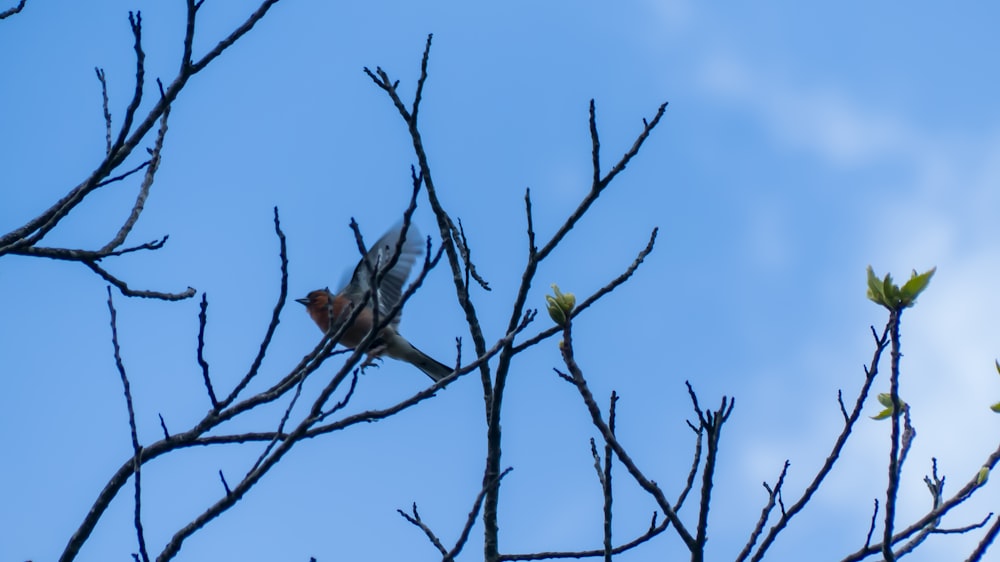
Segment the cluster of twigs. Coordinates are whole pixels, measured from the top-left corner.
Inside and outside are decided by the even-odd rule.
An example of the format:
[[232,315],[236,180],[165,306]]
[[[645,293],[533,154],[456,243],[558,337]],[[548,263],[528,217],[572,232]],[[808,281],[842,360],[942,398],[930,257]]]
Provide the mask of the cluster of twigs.
[[[724,396],[717,410],[702,410],[692,385],[687,384],[697,421],[689,423],[697,438],[690,474],[675,503],[668,501],[663,490],[636,465],[614,433],[615,393],[606,421],[573,355],[572,321],[591,304],[628,280],[652,249],[656,234],[654,230],[646,247],[623,274],[573,308],[561,326],[545,329],[521,342],[513,342],[501,350],[494,371],[485,362],[480,368],[486,404],[487,436],[487,460],[482,484],[486,494],[482,516],[485,532],[485,561],[599,557],[607,559],[647,541],[672,526],[695,562],[705,559],[709,510],[722,428],[732,412],[734,401]],[[514,357],[523,350],[561,332],[560,348],[569,373],[558,373],[576,387],[606,448],[602,462],[593,442],[591,446],[604,496],[604,548],[571,552],[503,553],[499,549],[497,503],[500,491],[502,439],[500,429],[501,406],[506,381]],[[762,560],[781,532],[805,508],[834,467],[860,415],[878,371],[878,364],[886,346],[892,344],[891,393],[894,404],[898,402],[900,310],[892,314],[882,336],[875,335],[875,353],[851,412],[847,412],[842,396],[838,398],[845,423],[823,465],[793,503],[786,507],[782,494],[789,465],[786,460],[774,485],[764,484],[768,500],[736,560]],[[858,560],[879,553],[888,561],[915,549],[929,534],[967,532],[984,526],[989,520],[954,529],[940,529],[940,519],[953,507],[965,501],[984,482],[974,479],[947,500],[943,500],[943,479],[926,479],[933,498],[932,509],[902,531],[895,531],[895,506],[903,463],[914,436],[908,410],[901,407],[892,415],[889,479],[882,543],[871,544],[875,517],[864,548],[844,560]],[[417,122],[432,37],[428,37],[412,105],[407,108],[398,91],[398,81],[393,81],[383,69],[365,70],[371,79],[388,94],[406,124],[449,259],[458,296],[479,352],[483,334],[469,292],[469,271],[475,272],[464,238],[438,200]],[[559,244],[601,194],[634,157],[663,114],[667,104],[661,105],[652,120],[642,122],[644,126],[629,150],[603,175],[594,101],[590,103],[589,121],[592,144],[593,182],[589,192],[548,242],[538,249],[532,222],[530,192],[525,192],[528,246],[522,282],[511,307],[508,334],[525,312],[527,296],[538,266]],[[612,540],[612,457],[616,457],[637,484],[654,498],[666,519],[658,526],[655,515],[647,532],[616,547]],[[701,473],[699,513],[692,531],[677,513]],[[413,516],[402,514],[411,522],[419,526],[448,561],[455,553],[441,548],[439,539],[418,516],[414,505]],[[979,560],[999,530],[996,520],[969,560]],[[983,462],[986,470],[992,469],[1000,455],[1000,447]],[[910,539],[895,551],[895,546]]]
[[[161,151],[166,133],[170,107],[189,81],[250,30],[278,0],[266,0],[239,26],[198,59],[194,59],[193,46],[197,14],[203,0],[186,0],[187,13],[182,55],[177,74],[165,88],[160,78],[156,80],[158,97],[143,117],[139,113],[146,89],[145,76],[145,53],[142,46],[142,18],[139,12],[129,14],[136,64],[134,89],[119,126],[115,133],[108,99],[106,76],[102,68],[95,69],[102,91],[106,147],[105,156],[88,176],[41,214],[0,237],[0,256],[11,254],[80,262],[128,296],[173,300],[179,300],[193,297],[196,291],[190,287],[180,292],[166,292],[134,289],[101,266],[101,261],[136,251],[161,249],[168,239],[167,234],[157,240],[127,247],[123,246],[142,212],[161,160]],[[133,207],[116,234],[98,250],[40,246],[41,241],[89,196],[97,190],[122,181],[143,170],[144,175]],[[128,167],[126,163],[130,161],[138,146],[145,141],[158,121],[159,126],[151,147],[147,149],[149,157]],[[20,12],[27,2],[23,1],[0,15],[6,17]]]
[[[236,384],[220,393],[204,355],[208,300],[201,296],[197,353],[210,411],[186,430],[171,432],[161,416],[162,437],[144,445],[138,433],[128,374],[120,353],[116,311],[110,285],[108,299],[114,356],[127,404],[132,452],[111,477],[62,552],[61,561],[75,560],[113,500],[133,481],[136,560],[151,560],[142,519],[143,466],[163,455],[196,446],[251,444],[262,449],[243,475],[230,482],[220,470],[221,494],[172,536],[154,559],[172,560],[185,541],[238,502],[298,443],[360,424],[387,418],[425,401],[462,376],[477,370],[483,389],[487,449],[481,485],[455,541],[448,545],[420,515],[416,504],[399,514],[422,531],[443,561],[453,560],[461,553],[477,521],[483,522],[485,561],[601,557],[607,561],[672,530],[695,561],[705,560],[711,502],[723,428],[733,411],[735,400],[724,396],[716,409],[703,409],[691,383],[686,385],[696,419],[687,422],[695,437],[690,470],[674,499],[632,458],[616,432],[617,394],[612,392],[607,413],[601,411],[573,349],[573,325],[590,306],[629,280],[653,249],[657,230],[623,273],[580,302],[571,304],[557,325],[526,335],[537,313],[528,306],[529,291],[540,264],[556,250],[600,196],[635,157],[664,114],[665,102],[642,127],[632,145],[606,172],[602,168],[595,103],[590,101],[589,112],[593,172],[591,188],[548,241],[535,240],[530,191],[526,191],[527,244],[524,270],[502,334],[489,345],[474,302],[472,287],[490,288],[477,272],[461,222],[456,223],[440,201],[417,121],[428,69],[431,40],[428,36],[412,102],[404,103],[396,82],[382,68],[364,71],[388,96],[408,128],[417,162],[412,172],[412,193],[401,224],[404,238],[420,195],[426,195],[437,222],[441,243],[435,252],[429,238],[423,266],[390,311],[376,317],[372,330],[326,378],[321,390],[307,396],[303,385],[332,355],[343,334],[366,306],[379,310],[377,287],[401,254],[402,237],[387,262],[368,269],[370,292],[302,360],[266,389],[251,395],[247,390],[260,372],[287,299],[288,259],[277,208],[273,214],[280,264],[280,291],[255,359]],[[565,369],[556,372],[576,389],[604,448],[591,438],[590,447],[603,497],[602,547],[579,551],[506,553],[500,549],[498,509],[502,481],[512,468],[502,468],[502,404],[508,378],[518,354],[557,335]],[[172,293],[132,289],[97,263],[132,251],[160,249],[168,238],[123,248],[142,211],[158,169],[171,105],[188,81],[260,21],[277,0],[265,1],[237,28],[200,59],[193,59],[193,37],[200,1],[187,0],[187,17],[180,70],[167,87],[157,80],[159,97],[143,118],[138,117],[145,88],[140,14],[129,15],[136,56],[136,86],[119,128],[114,133],[104,70],[96,70],[103,94],[106,129],[106,155],[90,175],[42,214],[0,238],[0,253],[82,262],[125,295],[175,300],[194,296],[194,289]],[[899,530],[896,502],[903,465],[915,435],[907,406],[899,398],[899,342],[900,310],[893,311],[881,335],[874,331],[875,351],[850,412],[838,396],[844,425],[824,463],[794,501],[786,504],[786,460],[774,484],[763,483],[767,499],[736,560],[762,560],[789,522],[804,509],[838,462],[870,392],[884,351],[890,347],[891,424],[889,474],[880,542],[872,542],[878,526],[878,500],[863,547],[843,559],[849,562],[879,555],[889,562],[914,550],[930,535],[971,531],[985,527],[991,518],[959,528],[941,528],[942,517],[986,484],[981,474],[946,499],[936,464],[926,482],[932,497],[932,508]],[[461,346],[453,374],[388,407],[343,415],[356,389],[365,354],[443,256],[450,269],[458,303],[464,313],[474,347],[474,359],[461,365]],[[45,247],[38,244],[92,192],[144,171],[135,204],[116,235],[97,250]],[[613,535],[614,495],[613,476],[616,465],[659,506],[648,527],[616,545]],[[285,406],[279,418],[260,431],[228,434],[218,430],[223,423],[280,400]],[[126,169],[126,162],[159,122],[148,158]],[[996,518],[968,560],[981,560],[1000,528]],[[693,521],[686,520],[679,513],[689,497],[698,497]],[[1000,459],[1000,445],[982,464],[990,471]],[[351,222],[362,256],[367,252],[359,225]],[[27,1],[0,13],[0,20],[20,12]]]

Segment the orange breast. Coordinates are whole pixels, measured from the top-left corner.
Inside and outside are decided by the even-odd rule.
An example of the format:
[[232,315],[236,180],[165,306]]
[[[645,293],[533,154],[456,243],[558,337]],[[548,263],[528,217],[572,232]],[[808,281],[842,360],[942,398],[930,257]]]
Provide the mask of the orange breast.
[[[336,322],[346,320],[352,312],[345,297],[334,297],[332,307],[327,307],[327,298],[317,299],[310,303],[308,310],[311,318],[324,333],[329,330],[331,318]],[[366,307],[357,317],[341,338],[340,343],[347,347],[356,347],[372,327],[372,310]],[[335,324],[335,329],[339,329],[339,325]]]

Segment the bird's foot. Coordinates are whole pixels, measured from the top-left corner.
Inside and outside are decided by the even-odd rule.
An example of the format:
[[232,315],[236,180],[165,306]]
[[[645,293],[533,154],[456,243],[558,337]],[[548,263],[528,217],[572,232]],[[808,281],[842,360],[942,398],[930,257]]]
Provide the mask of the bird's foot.
[[360,368],[362,372],[368,367],[372,367],[376,368],[380,367],[382,359],[380,356],[371,353],[370,352],[365,361],[361,363]]

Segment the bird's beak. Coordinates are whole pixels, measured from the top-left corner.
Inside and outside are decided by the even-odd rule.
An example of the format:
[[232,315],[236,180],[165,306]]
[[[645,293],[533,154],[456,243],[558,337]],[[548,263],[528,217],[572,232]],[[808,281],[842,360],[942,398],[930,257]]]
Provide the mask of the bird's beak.
[[310,302],[308,298],[298,298],[300,299],[295,299],[296,301],[297,302],[305,306],[308,306]]

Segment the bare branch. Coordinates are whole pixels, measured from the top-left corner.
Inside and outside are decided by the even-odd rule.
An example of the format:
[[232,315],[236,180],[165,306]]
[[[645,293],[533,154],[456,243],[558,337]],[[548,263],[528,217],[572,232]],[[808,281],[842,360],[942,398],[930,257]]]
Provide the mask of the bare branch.
[[874,534],[877,522],[877,517],[879,509],[879,503],[877,497],[874,500],[874,506],[870,523],[868,532],[866,537],[865,546],[866,550],[871,544],[871,540]]
[[0,20],[5,19],[14,15],[18,13],[23,9],[25,5],[27,0],[20,0],[17,5],[2,12],[0,12]]
[[[423,268],[392,309],[388,311],[380,323],[375,325],[354,350],[344,364],[320,392],[313,402],[308,413],[253,470],[249,471],[227,496],[218,500],[173,535],[158,558],[166,561],[176,555],[184,541],[237,502],[276,464],[301,440],[321,433],[322,427],[313,427],[324,418],[324,406],[382,329],[397,315],[404,304],[421,285],[429,271],[437,264],[441,255],[440,250],[434,259],[427,257]],[[286,377],[285,381],[296,381],[314,371],[328,355],[331,347],[336,344],[332,325],[331,330],[323,337],[321,354],[313,356],[317,359],[303,368],[301,374],[295,373]],[[199,425],[212,426],[231,416],[245,404],[252,402],[261,403],[271,397],[262,397],[263,393],[221,412],[211,413]],[[459,373],[453,373],[431,387],[431,392],[418,393],[417,397],[388,409],[398,411],[415,404],[455,378]],[[366,420],[362,417],[355,416],[325,427],[328,431]],[[354,315],[339,328],[340,333],[352,324],[362,307],[356,307]]]
[[[385,91],[407,126],[418,162],[421,177],[424,183],[429,202],[437,220],[443,247],[452,271],[452,278],[459,304],[463,309],[473,342],[476,355],[482,357],[486,352],[486,340],[479,323],[478,316],[465,282],[456,243],[452,233],[456,231],[450,216],[444,209],[438,197],[420,132],[417,127],[415,114],[419,109],[419,101],[428,76],[429,54],[432,36],[428,35],[421,63],[421,73],[418,79],[417,93],[412,105],[413,115],[406,107],[398,93],[398,81],[392,81],[382,68],[377,67],[374,72],[366,67],[364,71],[378,87]],[[490,418],[494,391],[491,384],[489,366],[484,363],[480,369],[487,418]],[[490,463],[489,475],[484,476],[485,481],[495,478],[499,473],[499,460]],[[508,324],[507,332],[513,331],[518,322],[513,321]],[[492,502],[488,497],[486,511],[490,513]],[[522,311],[518,310],[513,317],[520,318]]]
[[219,478],[220,476],[220,481],[222,485],[226,495],[229,496],[232,492],[221,468],[218,472]]
[[143,450],[138,440],[134,407],[128,377],[121,357],[117,329],[117,313],[113,303],[111,288],[107,287],[108,304],[115,363],[122,382],[127,407],[130,432],[133,451],[132,463],[134,486],[134,516],[133,521],[136,533],[139,550],[143,561],[148,562],[149,558],[146,548],[141,517],[141,474],[142,454]]
[[761,509],[761,514],[746,544],[737,557],[736,561],[741,562],[748,557],[754,545],[760,536],[776,504],[776,500],[780,494],[790,463],[787,459],[781,471],[774,487],[770,487],[765,481],[762,486],[768,491],[768,500],[765,506]]
[[160,239],[131,247],[104,253],[95,251],[78,249],[56,248],[34,246],[13,252],[11,254],[38,257],[44,257],[57,260],[68,261],[78,261],[82,262],[103,260],[104,258],[123,255],[128,253],[145,250],[157,250],[164,246],[170,236],[166,235]]
[[[654,228],[647,244],[639,253],[630,266],[620,275],[593,294],[574,307],[570,315],[570,319],[574,319],[600,299],[626,282],[636,271],[653,249],[658,230],[658,228]],[[512,354],[516,354],[560,332],[562,328],[558,326],[553,326],[518,344],[511,349]]]
[[[498,561],[520,561],[535,560],[600,557],[606,555],[606,548],[568,552],[544,552],[517,554],[502,554],[498,555]],[[617,555],[633,549],[642,544],[663,533],[669,526],[669,520],[664,520],[660,524],[656,524],[656,512],[654,512],[649,529],[642,535],[628,542],[610,549],[613,555]]]
[[455,545],[446,555],[444,561],[455,560],[467,541],[469,535],[482,506],[483,500],[490,488],[494,488],[499,486],[500,480],[513,470],[511,466],[500,473],[496,481],[491,483],[487,486],[482,488],[475,499],[473,507],[468,514],[466,522]]
[[703,442],[704,429],[700,426],[696,427],[689,422],[687,423],[696,434],[696,439],[692,463],[684,486],[673,506],[675,511],[679,511],[691,490],[696,477],[701,458]]
[[[298,383],[295,388],[295,391],[278,424],[277,430],[269,442],[261,452],[257,459],[247,472],[248,474],[254,472],[267,457],[278,442],[286,437],[284,430],[287,422],[295,405],[300,397],[305,378],[304,377],[299,379]],[[349,394],[352,394],[357,379],[356,370]],[[229,490],[227,486],[227,494]]]
[[152,162],[148,160],[139,165],[119,175],[111,177],[96,184],[97,189],[120,181],[144,169]]
[[321,422],[333,414],[347,406],[355,391],[358,380],[359,369],[355,369],[352,373],[352,378],[344,398],[337,402],[333,407],[328,410],[323,412],[318,421]]
[[414,126],[416,125],[420,102],[421,102],[423,89],[427,78],[427,68],[429,59],[429,55],[433,34],[428,34],[421,63],[421,73],[417,83],[411,114],[411,120]]
[[144,178],[135,202],[129,216],[113,239],[98,251],[106,254],[122,245],[134,226],[143,210],[156,173],[159,167],[164,138],[167,131],[167,121],[170,111],[169,105],[163,111],[160,121],[160,125],[155,142],[154,147],[150,152],[151,158],[148,162]]
[[894,562],[895,554],[892,549],[896,505],[899,482],[901,472],[902,456],[900,450],[900,417],[903,405],[899,397],[899,361],[901,356],[900,351],[899,330],[901,310],[891,310],[890,315],[890,325],[891,347],[890,394],[892,402],[891,429],[891,438],[888,469],[888,487],[886,493],[885,510],[883,530],[883,547],[882,554],[886,562]]
[[943,529],[944,528],[933,529],[932,534],[964,534],[977,529],[983,528],[987,524],[994,514],[991,512],[981,521],[960,527]]
[[85,259],[82,263],[113,285],[124,295],[132,297],[153,298],[163,300],[172,301],[181,300],[192,297],[196,292],[194,288],[189,287],[186,291],[179,293],[165,293],[156,291],[138,290],[130,289],[127,284],[109,273],[92,261]]
[[[196,64],[190,64],[191,45],[193,41],[195,13],[198,5],[192,0],[188,0],[189,7],[185,43],[185,57],[178,74],[167,88],[161,91],[161,97],[142,120],[133,125],[136,112],[141,100],[144,74],[144,56],[141,46],[141,17],[137,14],[130,14],[130,25],[135,38],[134,47],[137,58],[136,88],[116,140],[105,158],[89,176],[41,214],[18,228],[0,237],[0,255],[22,251],[36,244],[82,201],[90,193],[109,182],[104,179],[124,162],[180,93],[190,78],[231,45],[257,23],[277,0],[267,0],[241,25]],[[109,276],[102,269],[99,273],[127,295],[159,298],[166,294],[149,291],[129,291],[124,283]]]
[[[229,47],[254,27],[279,0],[265,0],[247,19],[228,36],[222,40],[211,50],[196,62],[190,62],[189,71],[192,75],[202,70],[213,60],[220,55]],[[185,41],[185,53],[189,56],[184,60],[191,61],[191,41],[193,37],[194,15],[201,1],[196,3],[192,0],[188,0],[189,10],[189,27],[191,31]]]
[[448,552],[440,540],[427,525],[423,523],[417,510],[416,501],[412,505],[412,516],[400,509],[396,511],[406,520],[423,531],[430,541],[435,547],[447,560]]
[[164,436],[164,440],[169,440],[171,437],[162,414],[158,414],[158,416],[163,434]]
[[219,411],[219,403],[216,397],[211,381],[209,371],[209,366],[204,357],[204,334],[207,321],[207,294],[203,292],[203,296],[200,305],[198,338],[197,345],[197,362],[201,368],[204,382],[213,410]]
[[288,264],[286,238],[281,229],[278,208],[274,206],[274,222],[275,232],[279,242],[280,276],[280,286],[278,299],[273,310],[270,322],[255,357],[249,370],[224,400],[220,403],[220,407],[224,408],[231,404],[241,392],[257,374],[263,361],[264,357],[279,323],[279,318],[287,299],[288,291]]
[[[605,558],[606,562],[611,562],[613,546],[612,539],[612,504],[613,500],[612,491],[612,474],[611,470],[613,455],[613,449],[610,443],[605,442],[604,471],[602,481],[604,488],[604,538]],[[608,419],[608,426],[611,434],[615,436],[616,406],[619,397],[613,390],[610,399]]]
[[101,86],[103,112],[106,128],[106,154],[110,154],[112,146],[112,119],[109,108],[109,102],[105,72],[102,68],[95,67],[96,74]]
[[[980,480],[978,472],[967,483],[948,499],[941,502],[936,508],[931,510],[904,530],[898,532],[892,538],[893,544],[907,539],[923,530],[945,515],[952,509],[964,502],[986,483]],[[857,562],[872,554],[883,552],[883,545],[879,543],[859,550],[843,558],[841,562]],[[990,471],[1000,462],[1000,443],[997,448],[988,456],[982,466],[985,470]]]
[[800,498],[785,511],[776,523],[770,529],[751,559],[754,562],[759,562],[764,556],[767,550],[781,531],[797,513],[801,511],[818,489],[837,461],[855,424],[859,418],[864,404],[878,371],[878,366],[881,356],[887,345],[891,324],[891,320],[885,327],[880,337],[872,328],[875,339],[875,350],[869,366],[865,368],[865,379],[850,415],[837,438],[831,451],[824,463],[811,482],[803,492]]
[[967,562],[977,562],[982,559],[988,549],[1000,532],[1000,518],[996,518],[983,538],[978,544],[976,548],[965,561]]
[[489,361],[495,356],[522,330],[533,320],[533,315],[526,315],[524,320],[515,331],[506,335],[496,342],[494,346],[487,350],[487,353],[453,373],[407,399],[385,409],[370,410],[349,416],[337,422],[319,426],[309,430],[303,437],[314,437],[326,433],[343,429],[357,423],[378,421],[393,415],[435,395],[437,391],[451,383],[457,378],[478,368],[481,363]]
[[530,197],[530,188],[526,188],[525,193],[525,202],[526,224],[528,247],[528,254],[529,260],[537,261],[537,249],[535,239],[535,235],[533,223],[531,198]]
[[144,64],[145,54],[142,48],[141,41],[142,18],[140,12],[134,12],[129,11],[129,23],[134,39],[134,49],[136,57],[136,77],[134,93],[126,109],[122,125],[117,138],[108,152],[109,156],[120,150],[124,144],[132,125],[143,95],[144,81]]
[[708,440],[705,464],[702,474],[701,498],[696,538],[697,546],[694,556],[699,556],[704,550],[707,539],[707,526],[714,475],[722,426],[728,419],[734,407],[734,400],[723,396],[719,410],[702,412],[698,404],[697,397],[689,381],[685,381],[688,391],[700,421],[700,426],[704,429]]
[[600,179],[600,173],[598,159],[599,143],[597,139],[596,126],[593,108],[593,101],[591,101],[591,125],[595,166],[594,175],[594,181],[588,194],[546,245],[537,252],[537,260],[541,261],[551,252],[582,217],[603,191],[618,174],[623,171],[628,163],[638,152],[651,131],[658,124],[666,109],[668,103],[661,104],[652,120],[644,123],[644,127],[634,142],[633,145],[604,177]]
[[654,498],[687,547],[694,553],[699,546],[696,540],[685,527],[657,484],[646,477],[613,435],[608,426],[603,420],[599,409],[591,393],[581,370],[576,363],[573,354],[571,321],[566,321],[563,332],[563,343],[561,347],[564,362],[569,370],[589,412],[594,425],[602,434],[606,442],[610,444],[618,457],[636,482]]
[[492,290],[487,281],[480,275],[471,259],[471,252],[461,219],[458,220],[458,231],[454,235],[454,239],[458,246],[465,268],[466,275],[465,284],[468,287],[470,276],[479,284],[481,288],[487,291]]
[[593,180],[592,186],[599,186],[601,177],[600,164],[600,144],[598,131],[596,123],[596,111],[594,98],[589,101],[589,126],[592,144],[592,158]]

